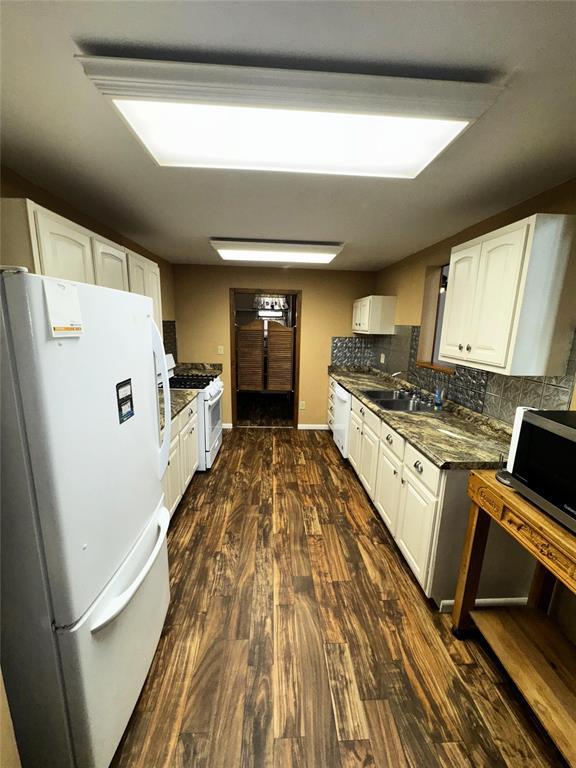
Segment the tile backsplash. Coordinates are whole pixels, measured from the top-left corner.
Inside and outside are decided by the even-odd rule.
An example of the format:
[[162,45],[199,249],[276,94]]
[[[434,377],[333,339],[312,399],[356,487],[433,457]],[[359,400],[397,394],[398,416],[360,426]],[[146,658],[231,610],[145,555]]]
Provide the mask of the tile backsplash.
[[[516,407],[522,405],[538,408],[564,410],[569,408],[576,380],[576,336],[575,332],[565,375],[553,377],[510,377],[457,365],[454,374],[448,374],[417,366],[416,362],[420,330],[420,326],[397,326],[395,336],[335,337],[332,341],[332,364],[345,367],[356,366],[377,368],[388,373],[399,371],[405,372],[402,377],[414,385],[432,392],[438,387],[442,388],[449,399],[472,410],[512,424]],[[380,356],[385,353],[385,364],[380,363]]]

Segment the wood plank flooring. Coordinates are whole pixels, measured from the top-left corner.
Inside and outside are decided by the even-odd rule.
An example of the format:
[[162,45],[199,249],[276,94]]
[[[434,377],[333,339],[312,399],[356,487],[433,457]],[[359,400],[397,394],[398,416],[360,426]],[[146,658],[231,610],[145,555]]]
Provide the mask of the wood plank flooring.
[[217,463],[210,472],[196,476],[173,519],[169,535],[172,598],[165,628],[147,682],[112,765],[116,768],[426,768],[562,767],[563,761],[497,662],[478,641],[459,642],[451,636],[449,619],[429,607],[348,464],[342,460],[327,432],[244,429],[227,433]]

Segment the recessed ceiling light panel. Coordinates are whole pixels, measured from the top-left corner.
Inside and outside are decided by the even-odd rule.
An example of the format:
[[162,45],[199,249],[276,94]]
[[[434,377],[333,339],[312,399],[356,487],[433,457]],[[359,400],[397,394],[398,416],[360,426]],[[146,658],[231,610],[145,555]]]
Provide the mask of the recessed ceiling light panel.
[[329,264],[343,248],[343,244],[331,244],[285,243],[254,241],[210,240],[211,245],[219,254],[223,260],[228,261],[279,264],[283,265],[296,264]]
[[413,179],[494,101],[502,89],[492,85],[346,74],[116,59],[104,57],[79,57],[86,74],[112,103],[159,164],[169,166],[404,178]]

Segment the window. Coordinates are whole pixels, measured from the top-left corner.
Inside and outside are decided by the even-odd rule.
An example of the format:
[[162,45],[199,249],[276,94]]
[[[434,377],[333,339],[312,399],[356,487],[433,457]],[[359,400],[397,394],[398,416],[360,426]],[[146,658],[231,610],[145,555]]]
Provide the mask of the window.
[[449,264],[428,268],[426,272],[421,326],[417,359],[417,365],[451,373],[454,369],[439,359],[439,350],[446,294],[449,276]]

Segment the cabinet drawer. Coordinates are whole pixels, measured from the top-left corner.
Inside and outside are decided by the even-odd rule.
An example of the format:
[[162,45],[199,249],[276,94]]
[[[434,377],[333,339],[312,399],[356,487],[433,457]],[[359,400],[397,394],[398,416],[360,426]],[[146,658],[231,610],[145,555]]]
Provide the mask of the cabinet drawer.
[[173,432],[180,432],[197,412],[197,397],[192,402],[186,405],[175,418],[172,425]]
[[362,418],[364,413],[367,409],[356,397],[352,396],[351,401],[351,410]]
[[381,423],[381,439],[387,448],[401,461],[404,459],[406,441],[383,421]]
[[437,495],[440,480],[441,470],[409,444],[406,444],[404,459],[404,466],[410,470],[434,495]]
[[377,439],[379,439],[381,430],[381,421],[379,417],[367,408],[365,406],[364,409],[365,413],[363,415],[364,422],[372,431],[375,435]]

